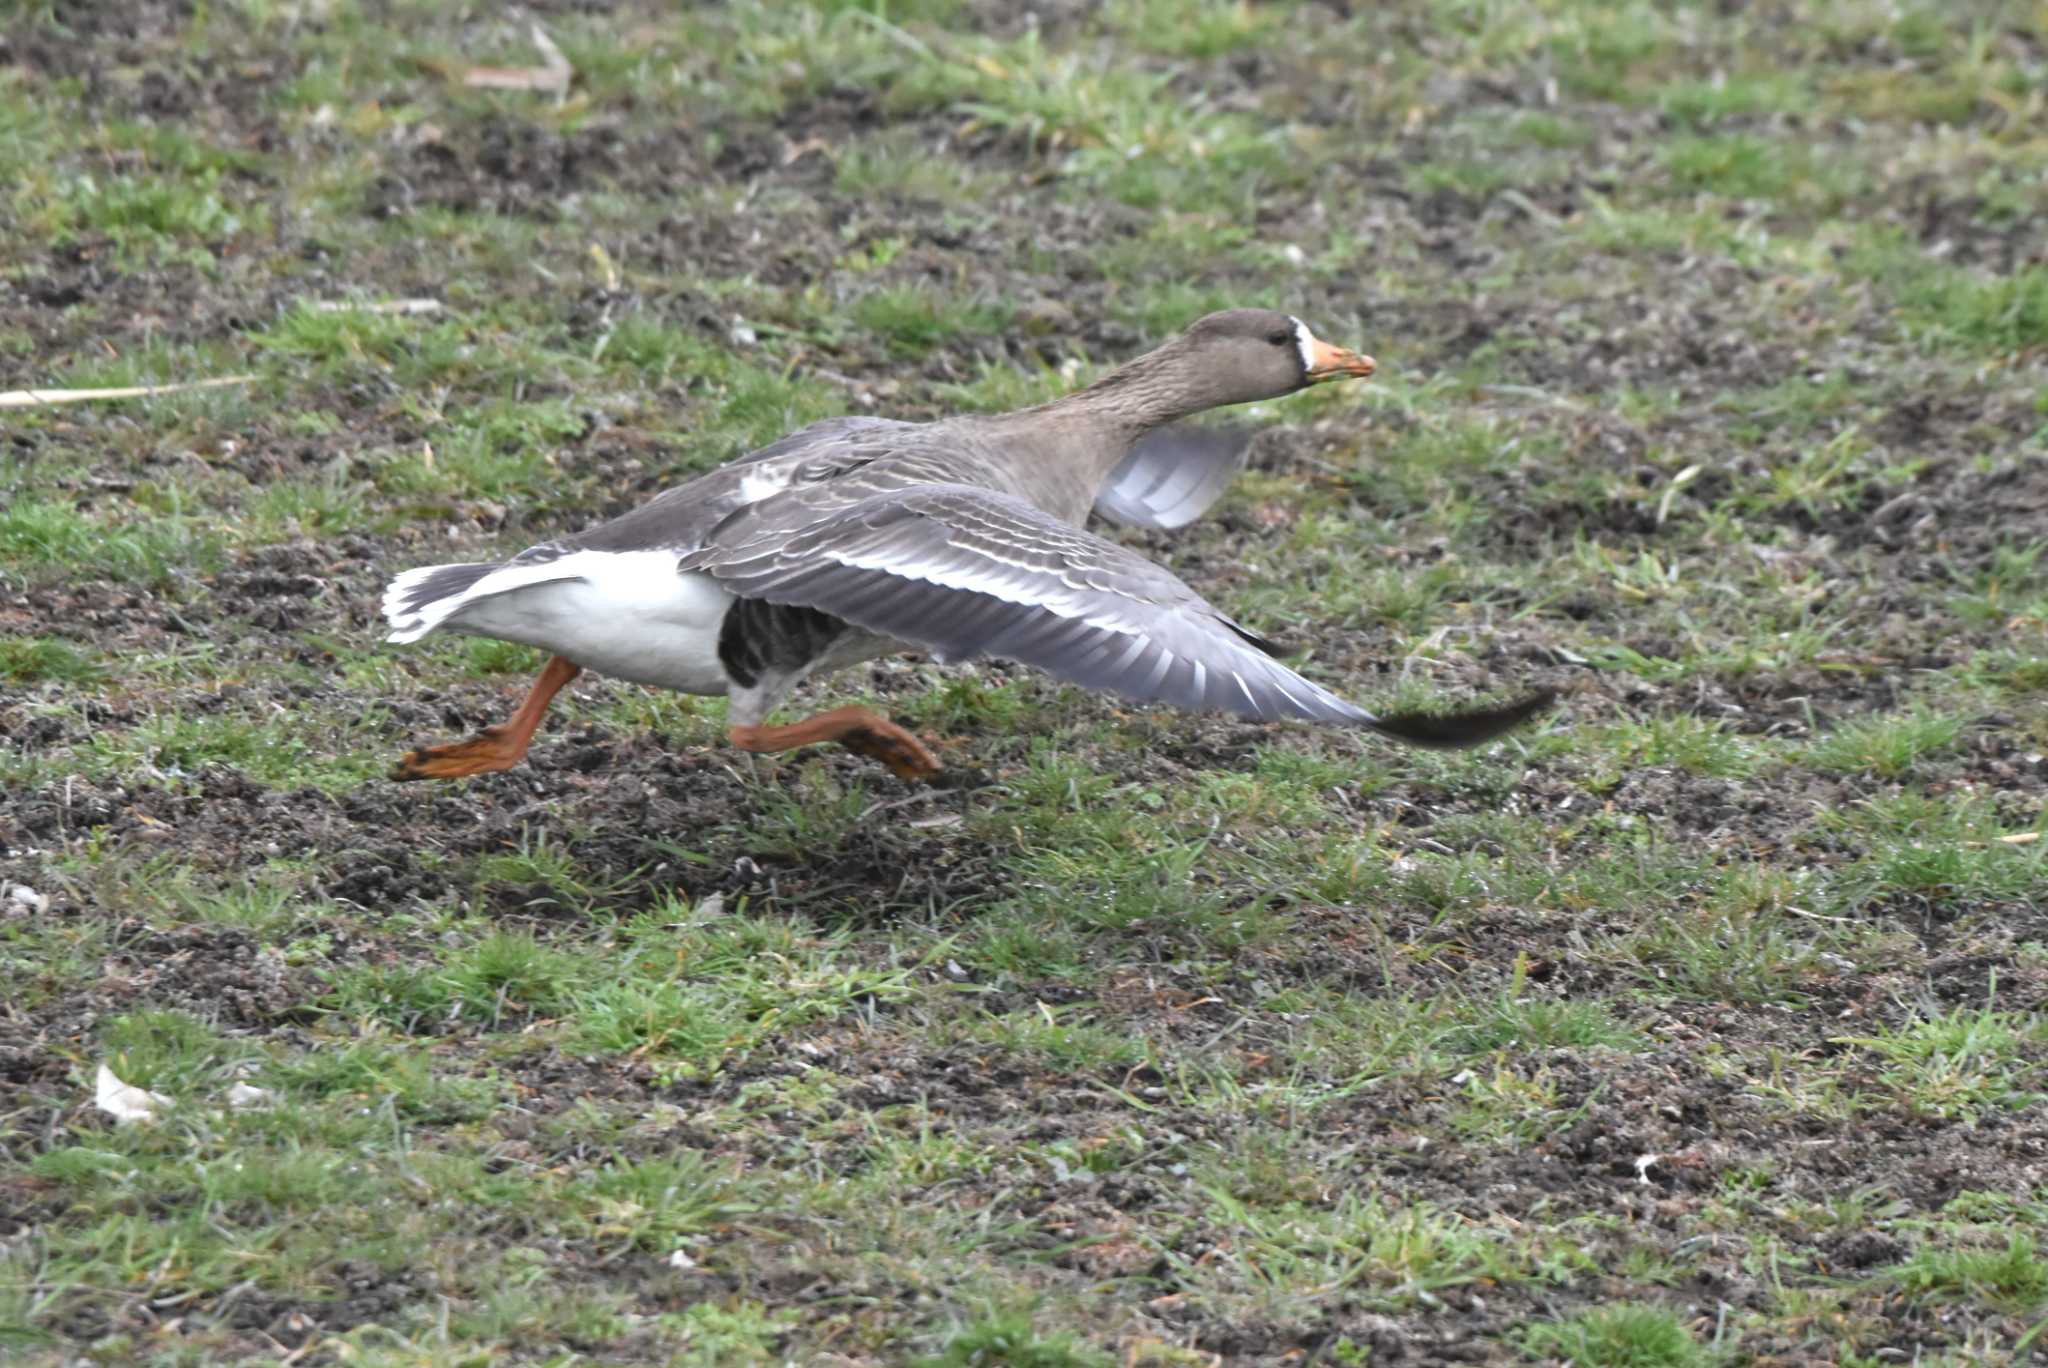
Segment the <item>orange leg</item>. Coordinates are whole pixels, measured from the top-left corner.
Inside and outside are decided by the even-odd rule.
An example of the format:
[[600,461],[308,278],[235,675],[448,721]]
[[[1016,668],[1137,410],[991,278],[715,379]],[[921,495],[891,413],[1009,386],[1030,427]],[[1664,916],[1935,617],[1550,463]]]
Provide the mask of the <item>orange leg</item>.
[[771,727],[735,725],[728,732],[734,745],[756,754],[778,752],[809,744],[835,741],[858,754],[880,761],[904,780],[929,780],[944,768],[920,739],[899,725],[867,709],[850,706],[831,710],[789,725]]
[[469,740],[409,751],[397,762],[390,776],[397,780],[444,779],[505,770],[523,760],[541,721],[554,696],[581,672],[581,667],[563,657],[552,657],[514,714],[505,723],[485,728]]

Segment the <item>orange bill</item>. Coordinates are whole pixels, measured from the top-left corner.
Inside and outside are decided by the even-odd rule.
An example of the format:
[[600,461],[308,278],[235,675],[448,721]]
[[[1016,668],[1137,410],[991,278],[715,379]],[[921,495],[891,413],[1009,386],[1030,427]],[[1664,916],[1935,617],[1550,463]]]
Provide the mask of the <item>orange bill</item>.
[[1310,337],[1307,379],[1310,384],[1337,379],[1354,377],[1361,378],[1372,376],[1376,369],[1376,363],[1371,357]]

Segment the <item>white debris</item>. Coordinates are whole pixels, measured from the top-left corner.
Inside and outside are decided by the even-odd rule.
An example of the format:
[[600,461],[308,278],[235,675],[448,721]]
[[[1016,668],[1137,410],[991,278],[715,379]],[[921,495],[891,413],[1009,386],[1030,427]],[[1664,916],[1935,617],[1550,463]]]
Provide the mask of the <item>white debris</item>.
[[238,1081],[229,1090],[226,1096],[229,1109],[239,1110],[253,1108],[267,1107],[277,1102],[277,1094],[270,1090]]
[[1645,1153],[1636,1157],[1634,1161],[1638,1183],[1642,1185],[1650,1185],[1649,1171],[1662,1157],[1653,1153]]
[[671,1253],[667,1260],[668,1266],[674,1269],[687,1271],[698,1267],[697,1263],[688,1253],[681,1249],[677,1249]]
[[6,899],[11,908],[33,914],[37,914],[47,911],[49,904],[49,899],[32,887],[21,884],[11,884],[6,886]]
[[311,306],[319,312],[360,312],[384,315],[421,315],[439,313],[446,307],[441,301],[430,298],[405,298],[385,301],[331,300],[315,300]]
[[172,1098],[127,1084],[116,1075],[103,1061],[97,1068],[95,1092],[96,1106],[122,1123],[153,1121],[159,1109],[172,1105]]

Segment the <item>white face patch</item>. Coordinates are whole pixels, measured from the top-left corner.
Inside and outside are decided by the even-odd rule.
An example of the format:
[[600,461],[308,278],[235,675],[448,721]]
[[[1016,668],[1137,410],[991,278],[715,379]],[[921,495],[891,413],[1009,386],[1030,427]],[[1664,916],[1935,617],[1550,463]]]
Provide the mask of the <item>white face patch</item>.
[[1289,316],[1294,325],[1296,342],[1300,357],[1304,375],[1310,374],[1314,367],[1314,347],[1316,340],[1306,324],[1297,317]]

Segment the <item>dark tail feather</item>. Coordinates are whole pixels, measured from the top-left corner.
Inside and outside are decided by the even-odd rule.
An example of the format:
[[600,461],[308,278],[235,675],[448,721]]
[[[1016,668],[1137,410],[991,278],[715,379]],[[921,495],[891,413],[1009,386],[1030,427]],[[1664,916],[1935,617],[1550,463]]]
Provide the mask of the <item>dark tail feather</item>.
[[487,575],[500,568],[500,563],[466,563],[441,565],[421,573],[394,594],[389,610],[404,614],[414,614],[434,603],[464,593]]
[[1447,713],[1405,713],[1378,717],[1370,726],[1381,733],[1419,747],[1444,750],[1469,748],[1489,741],[1530,720],[1554,701],[1557,690],[1546,688],[1536,690],[1511,703]]
[[391,630],[386,640],[401,642],[414,641],[435,629],[459,603],[460,596],[489,574],[502,567],[497,564],[477,563],[418,567],[404,572],[388,583],[382,599],[382,612]]

